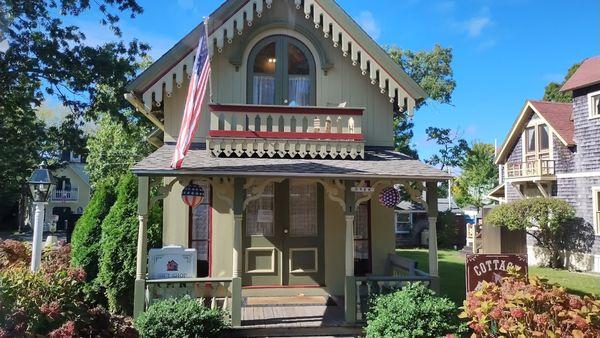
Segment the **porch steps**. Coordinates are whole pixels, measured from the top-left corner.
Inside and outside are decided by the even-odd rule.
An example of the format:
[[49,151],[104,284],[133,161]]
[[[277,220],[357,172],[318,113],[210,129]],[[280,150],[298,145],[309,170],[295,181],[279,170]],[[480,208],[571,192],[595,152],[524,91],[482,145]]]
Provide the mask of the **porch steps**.
[[364,336],[363,332],[361,327],[353,326],[323,327],[303,327],[299,326],[258,328],[241,326],[241,327],[229,329],[224,333],[223,337],[273,337],[352,337],[360,337]]

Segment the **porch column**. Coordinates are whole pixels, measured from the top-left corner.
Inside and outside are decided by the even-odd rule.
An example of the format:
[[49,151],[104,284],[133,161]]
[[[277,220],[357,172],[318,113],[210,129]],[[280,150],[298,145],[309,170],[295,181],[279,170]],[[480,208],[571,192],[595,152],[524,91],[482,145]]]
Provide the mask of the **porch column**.
[[429,273],[432,278],[432,284],[431,286],[434,291],[438,292],[440,291],[439,284],[438,259],[437,244],[437,231],[436,227],[438,212],[437,182],[426,182],[426,197],[428,208],[429,232],[429,244],[428,248],[429,260]]
[[356,281],[354,275],[354,238],[355,200],[355,196],[351,189],[354,184],[354,181],[346,181],[345,186],[345,299],[344,303],[345,307],[345,318],[347,323],[356,323]]
[[242,271],[242,231],[243,209],[243,205],[245,197],[245,192],[244,188],[245,180],[244,178],[234,178],[234,198],[233,207],[234,217],[232,267],[232,283],[231,312],[231,318],[232,326],[235,327],[241,326],[242,314],[241,315],[242,299],[242,283],[241,279]]
[[234,178],[234,204],[233,208],[234,214],[233,243],[232,270],[232,277],[236,278],[241,276],[242,266],[242,231],[243,209],[243,204],[245,195],[244,190],[244,178]]
[[135,318],[145,310],[145,286],[147,257],[147,227],[149,203],[149,177],[140,177],[138,179],[138,218],[139,222],[138,227],[137,259],[136,266],[136,277],[134,287],[134,310],[133,314]]

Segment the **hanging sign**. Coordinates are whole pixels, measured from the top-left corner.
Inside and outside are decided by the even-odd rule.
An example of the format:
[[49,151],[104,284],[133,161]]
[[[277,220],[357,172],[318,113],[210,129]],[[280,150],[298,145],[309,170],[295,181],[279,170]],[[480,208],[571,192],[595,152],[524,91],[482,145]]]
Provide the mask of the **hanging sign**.
[[520,267],[519,272],[524,274],[526,278],[528,271],[527,254],[466,254],[466,291],[468,292],[477,290],[484,281],[492,283],[497,282],[507,275],[507,271],[511,268]]
[[374,187],[351,187],[351,191],[355,193],[371,193],[375,191]]
[[184,278],[195,278],[197,269],[197,253],[195,249],[187,249],[181,246],[166,246],[159,249],[152,249],[149,251],[148,264],[148,273],[149,279],[161,279]]

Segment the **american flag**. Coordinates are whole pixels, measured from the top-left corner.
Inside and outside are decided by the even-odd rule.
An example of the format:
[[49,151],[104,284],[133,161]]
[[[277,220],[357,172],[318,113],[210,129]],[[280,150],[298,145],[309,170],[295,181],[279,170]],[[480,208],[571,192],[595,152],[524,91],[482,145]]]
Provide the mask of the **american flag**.
[[185,106],[183,118],[175,150],[171,164],[172,168],[177,169],[181,168],[184,157],[186,156],[198,126],[203,111],[201,111],[209,84],[211,71],[208,47],[207,20],[201,26],[200,37],[195,59],[194,69],[191,77],[187,96]]

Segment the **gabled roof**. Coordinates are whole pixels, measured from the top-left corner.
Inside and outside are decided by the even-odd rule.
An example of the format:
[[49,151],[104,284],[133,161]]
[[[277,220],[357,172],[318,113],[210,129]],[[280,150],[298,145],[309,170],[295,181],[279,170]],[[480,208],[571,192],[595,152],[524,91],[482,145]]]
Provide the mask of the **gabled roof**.
[[[355,54],[361,51],[364,65],[359,62],[361,68],[366,65],[366,59],[374,60],[376,64],[371,64],[373,73],[375,68],[380,71],[379,76],[379,84],[383,94],[388,79],[389,83],[390,98],[394,88],[405,93],[415,101],[426,98],[427,94],[415,81],[406,74],[400,65],[393,61],[383,49],[333,0],[305,0],[304,7],[304,13],[311,8],[316,12],[317,7],[324,19],[335,26],[333,31],[343,35],[336,30],[337,25],[344,30],[345,35],[340,43],[334,43],[335,46],[339,46],[345,54],[349,54],[348,46],[343,43],[353,42],[351,59],[355,60]],[[134,93],[139,100],[144,94],[148,95],[149,89],[157,86],[165,77],[172,78],[168,73],[183,62],[188,64],[193,58],[192,51],[196,48],[203,22],[196,27],[135,79],[126,86],[127,92]],[[227,0],[209,16],[208,27],[208,34],[216,39],[218,48],[224,38],[229,39],[233,30],[246,25],[239,25],[238,20],[250,19],[248,13],[253,13],[250,5],[260,3],[262,12],[262,1],[269,7],[273,0]],[[301,0],[286,1],[301,11]],[[172,88],[172,84],[168,84],[167,89]],[[147,109],[149,102],[144,102]],[[391,82],[398,83],[399,87],[394,84]],[[148,101],[148,96],[143,100]]]
[[585,60],[577,70],[565,83],[562,87],[560,91],[569,91],[589,86],[600,83],[600,56],[596,56]]
[[571,103],[562,103],[542,101],[528,100],[525,104],[498,153],[495,163],[500,164],[504,163],[509,154],[508,152],[512,149],[513,145],[517,142],[533,113],[535,113],[548,125],[551,130],[565,146],[571,146],[575,145],[574,139],[574,127],[572,119],[572,114],[573,108]]

